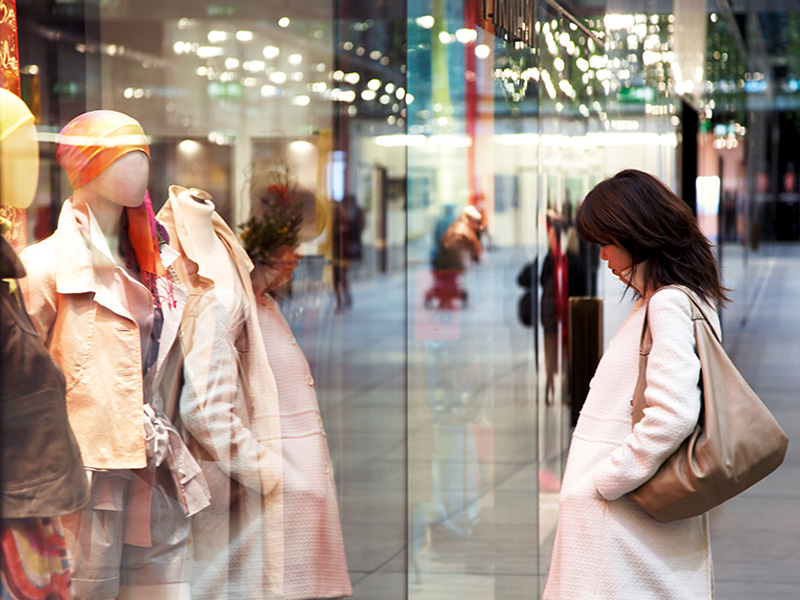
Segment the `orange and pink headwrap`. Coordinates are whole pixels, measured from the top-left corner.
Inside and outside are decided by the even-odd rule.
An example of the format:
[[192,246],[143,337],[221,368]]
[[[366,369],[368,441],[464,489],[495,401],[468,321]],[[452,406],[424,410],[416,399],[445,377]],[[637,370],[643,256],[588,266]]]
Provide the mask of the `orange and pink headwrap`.
[[124,113],[108,110],[95,110],[80,115],[70,121],[61,131],[56,141],[56,159],[67,175],[73,189],[83,186],[92,180],[114,162],[126,154],[135,151],[141,151],[150,156],[149,147],[145,133],[139,122]]

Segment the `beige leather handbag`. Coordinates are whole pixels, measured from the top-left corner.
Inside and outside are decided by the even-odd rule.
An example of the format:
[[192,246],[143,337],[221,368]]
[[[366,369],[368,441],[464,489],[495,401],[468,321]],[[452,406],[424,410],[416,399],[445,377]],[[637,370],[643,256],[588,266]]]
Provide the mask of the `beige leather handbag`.
[[[666,522],[699,515],[722,503],[753,485],[774,471],[783,461],[788,443],[788,438],[768,409],[749,386],[731,361],[693,294],[681,286],[670,286],[683,291],[691,300],[698,354],[701,362],[702,406],[698,425],[677,451],[666,460],[652,478],[629,494],[630,498],[658,521]],[[633,425],[640,420],[647,405],[645,399],[647,359],[652,345],[652,337],[645,312],[640,349],[639,377],[633,399]]]

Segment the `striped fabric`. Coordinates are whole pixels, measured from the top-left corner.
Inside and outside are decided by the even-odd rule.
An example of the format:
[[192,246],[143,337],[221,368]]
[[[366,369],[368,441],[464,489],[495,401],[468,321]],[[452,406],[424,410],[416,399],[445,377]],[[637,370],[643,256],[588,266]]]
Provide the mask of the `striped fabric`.
[[81,114],[70,121],[61,131],[56,141],[56,159],[67,175],[73,189],[83,186],[92,180],[118,159],[129,152],[140,151],[150,156],[149,147],[145,133],[138,121],[123,113],[109,110],[98,110]]
[[63,531],[59,517],[44,518],[7,519],[0,522],[0,542],[2,546],[2,560],[0,564],[0,599],[5,600],[67,600],[71,597],[70,590],[70,571]]

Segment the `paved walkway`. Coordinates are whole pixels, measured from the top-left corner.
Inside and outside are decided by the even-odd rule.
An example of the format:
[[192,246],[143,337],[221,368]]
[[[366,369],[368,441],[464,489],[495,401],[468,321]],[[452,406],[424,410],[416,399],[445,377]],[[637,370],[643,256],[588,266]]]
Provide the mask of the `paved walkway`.
[[726,322],[727,330],[732,333],[726,344],[733,359],[750,384],[774,413],[791,440],[785,462],[778,470],[758,485],[712,512],[712,548],[715,565],[717,600],[786,599],[800,598],[800,413],[800,244],[786,245],[766,245],[748,257],[748,280],[742,293],[735,293],[734,298],[739,306],[728,314],[729,320],[734,314],[738,323]]
[[[297,336],[312,364],[337,476],[349,564],[357,600],[501,600],[538,598],[547,567],[557,504],[557,481],[542,478],[542,467],[557,474],[559,461],[549,465],[547,456],[566,446],[565,408],[537,403],[536,361],[530,330],[517,324],[515,309],[520,290],[513,282],[526,257],[498,250],[466,282],[471,292],[469,309],[457,314],[460,342],[444,346],[426,341],[426,335],[442,324],[449,330],[455,324],[430,321],[438,315],[421,307],[422,275],[414,269],[354,282],[354,308],[334,316],[327,286],[316,272],[313,289],[298,289],[305,303],[291,311]],[[764,482],[712,512],[712,536],[718,600],[800,599],[800,401],[800,244],[774,245],[747,254],[736,248],[724,248],[725,281],[735,289],[733,305],[723,313],[726,346],[745,377],[771,408],[792,440],[785,464]],[[445,535],[444,524],[425,525],[434,512],[431,505],[433,473],[478,473],[482,483],[475,502],[464,502],[463,511],[451,512],[456,521],[480,508],[480,520],[471,535],[460,539]],[[474,391],[463,398],[483,398],[491,426],[462,431],[430,421],[430,407],[448,396],[440,381],[442,373]],[[477,462],[452,456],[442,463],[442,451],[475,435]],[[610,336],[628,307],[607,288],[607,318]],[[443,498],[468,500],[463,481]],[[454,471],[442,471],[442,465],[459,467]]]

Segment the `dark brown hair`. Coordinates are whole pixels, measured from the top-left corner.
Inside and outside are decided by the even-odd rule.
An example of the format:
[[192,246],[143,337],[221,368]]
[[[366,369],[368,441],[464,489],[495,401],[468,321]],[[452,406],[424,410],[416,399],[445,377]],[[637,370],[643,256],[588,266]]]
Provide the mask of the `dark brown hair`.
[[634,269],[644,267],[644,280],[648,288],[654,290],[666,285],[677,284],[684,285],[707,300],[722,304],[730,299],[726,296],[727,289],[721,285],[719,267],[710,243],[700,230],[690,208],[656,177],[641,171],[629,169],[599,183],[588,194],[576,213],[576,224],[579,233],[586,241],[603,245],[616,243],[630,253],[633,259]]

